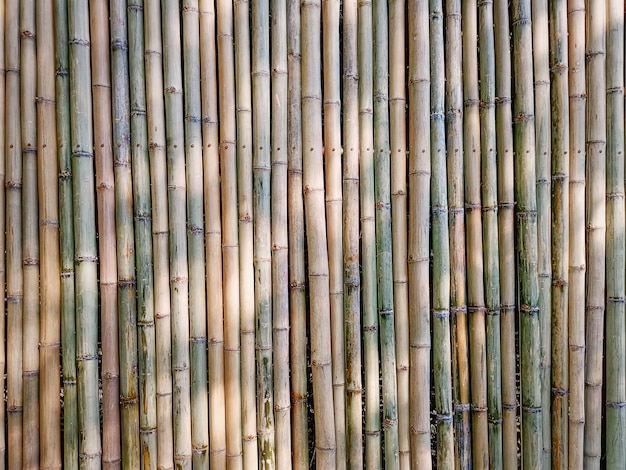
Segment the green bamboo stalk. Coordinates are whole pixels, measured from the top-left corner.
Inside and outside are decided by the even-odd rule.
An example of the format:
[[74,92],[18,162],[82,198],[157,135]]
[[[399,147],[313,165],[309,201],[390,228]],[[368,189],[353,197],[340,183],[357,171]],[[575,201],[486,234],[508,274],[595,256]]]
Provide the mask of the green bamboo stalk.
[[69,39],[67,2],[63,0],[56,0],[54,5],[56,80],[57,151],[59,163],[59,213],[61,281],[60,291],[61,297],[61,331],[63,390],[63,467],[72,470],[78,469],[79,459],[79,449],[77,391],[76,337],[75,297],[73,211],[73,189],[71,161],[69,89]]
[[[61,433],[61,407],[59,397],[60,385],[60,300],[60,270],[58,177],[59,169],[56,146],[55,85],[54,26],[50,20],[53,16],[53,2],[49,0],[41,0],[35,5],[38,13],[36,20],[38,57],[37,62],[37,150],[38,154],[37,169],[39,192],[39,232],[41,261],[40,270],[41,307],[39,357],[40,365],[40,436],[41,448],[39,461],[41,468],[61,468],[62,462]],[[0,244],[0,250],[4,253],[4,240]],[[0,221],[5,220],[3,211],[0,215]],[[4,463],[4,458],[0,455],[0,461]],[[3,119],[0,126],[4,129]],[[5,205],[0,202],[0,209]]]
[[477,468],[485,468],[489,463],[487,371],[486,356],[487,352],[485,290],[483,274],[484,270],[482,213],[481,198],[481,167],[480,148],[481,140],[478,57],[477,53],[478,43],[477,1],[469,0],[462,3],[464,94],[464,171],[466,217],[468,310],[469,314],[471,378],[473,466]]
[[98,317],[97,262],[94,163],[93,147],[90,56],[89,43],[89,24],[88,3],[84,0],[71,0],[69,4],[69,46],[70,106],[73,198],[75,246],[76,318],[76,340],[79,446],[80,467],[84,469],[101,468],[102,450],[99,420],[98,385],[98,332],[95,327]]
[[22,426],[23,408],[22,391],[23,387],[22,374],[22,324],[23,290],[22,227],[22,180],[21,129],[20,120],[16,118],[20,113],[20,46],[19,3],[15,1],[6,3],[5,37],[6,45],[5,53],[6,99],[5,129],[6,173],[5,177],[6,199],[6,224],[7,228],[6,243],[7,283],[6,289],[7,301],[7,434],[8,468],[22,468]]
[[467,469],[471,467],[470,400],[469,379],[469,359],[467,326],[465,244],[463,165],[463,122],[461,0],[446,3],[446,25],[445,60],[446,74],[446,145],[448,164],[448,187],[450,266],[450,311],[452,315],[452,333],[454,348],[452,364],[452,372],[454,387],[455,465],[459,469]]
[[532,27],[530,13],[530,2],[526,0],[515,0],[512,9],[513,39],[513,74],[516,78],[513,103],[514,119],[515,175],[516,186],[518,258],[519,290],[521,389],[522,413],[522,460],[524,468],[540,468],[542,464],[542,415],[542,383],[535,378],[541,377],[541,362],[537,352],[541,346],[541,335],[538,303],[539,299],[538,268],[537,218],[534,111],[533,92],[533,76],[531,72],[532,54],[528,44],[532,44]]
[[[0,128],[4,130],[6,121],[5,116],[6,109],[5,82],[6,76],[5,65],[5,39],[4,35],[5,29],[5,6],[3,3],[0,7],[0,24],[2,27],[0,35]],[[0,233],[0,253],[6,254],[6,205],[6,189],[0,193]],[[4,469],[6,465],[6,453],[7,449],[6,442],[7,438],[6,433],[6,407],[4,405],[0,407],[0,422],[4,423],[0,428],[0,468]],[[5,141],[5,133],[0,131],[0,181],[3,188],[6,188],[5,183],[6,156]],[[6,363],[6,348],[0,348],[0,368],[3,372],[0,382],[0,387],[5,390],[6,383],[5,379]],[[6,261],[4,255],[0,257],[0,283],[6,290]],[[6,332],[6,319],[4,314],[0,319],[0,337],[5,338]],[[3,309],[6,313],[6,296],[1,303]],[[58,377],[58,368],[59,364],[57,360],[57,379]],[[57,428],[57,434],[61,431]],[[47,318],[52,318],[52,314]]]
[[624,48],[624,13],[623,4],[613,1],[607,4],[607,29],[606,86],[607,178],[606,191],[607,227],[606,250],[606,294],[607,298],[606,333],[606,375],[607,379],[605,423],[606,435],[606,468],[617,468],[626,463],[626,382],[624,378],[626,374],[625,358],[626,354],[626,333],[624,296],[626,288],[624,276],[625,248],[624,199],[624,74],[623,66]]
[[411,457],[412,467],[428,469],[432,468],[432,459],[430,449],[430,376],[431,366],[430,307],[429,249],[430,199],[430,52],[428,2],[424,0],[411,0],[408,7],[409,67],[408,71],[409,113],[409,183],[408,262],[408,277],[409,285],[420,286],[409,293],[410,383],[415,385],[410,388]]
[[[272,102],[271,145],[272,151],[271,196],[272,269],[273,340],[274,356],[274,378],[276,467],[282,469],[291,469],[291,435],[289,369],[289,336],[288,227],[287,209],[288,197],[288,77],[287,50],[287,3],[283,0],[273,0],[271,4],[272,58]],[[340,262],[340,280],[342,275]]]
[[495,46],[496,64],[495,88],[497,149],[498,170],[498,233],[500,285],[502,410],[503,466],[507,468],[518,468],[518,434],[517,425],[518,406],[516,376],[517,372],[516,353],[516,314],[515,309],[517,288],[516,284],[515,253],[514,241],[515,235],[514,207],[514,172],[512,114],[512,84],[508,1],[498,0],[494,6]]
[[[300,20],[300,2],[287,2],[288,104],[287,138],[288,152],[288,212],[289,281],[290,291],[289,297],[290,315],[290,358],[292,417],[292,444],[293,468],[307,469],[309,465],[309,457],[308,446],[309,434],[307,402],[308,398],[307,343],[307,315],[306,298],[304,214],[302,176],[301,91]],[[361,403],[359,399],[358,404],[358,422],[361,423]],[[344,13],[344,26],[348,20],[346,16],[348,5],[346,3]],[[357,370],[360,381],[360,359]],[[361,315],[357,306],[356,315]],[[360,340],[355,343],[360,346]],[[355,6],[352,0],[351,7]]]
[[[220,221],[220,199],[219,184],[221,160],[221,196],[224,201],[237,201],[236,113],[234,75],[232,5],[226,2],[218,4],[217,30],[218,34],[217,44],[219,65],[215,63],[216,50],[215,39],[215,14],[212,3],[202,1],[200,11],[207,11],[208,15],[201,15],[202,56],[209,60],[202,62],[203,104],[203,137],[207,154],[205,171],[208,189],[205,202],[210,219],[207,219],[207,249],[212,248],[211,256],[223,263],[223,279],[217,272],[211,280],[214,286],[223,282],[224,354],[226,377],[226,438],[227,464],[229,469],[242,469],[242,394],[240,330],[239,252],[238,237],[238,215],[236,203],[224,204],[222,208],[222,221]],[[209,306],[215,304],[209,326],[217,325],[222,311],[218,311],[221,289],[214,288],[216,298],[209,301]],[[218,95],[215,77],[219,71],[219,93],[220,113],[218,130]]]
[[35,3],[31,0],[20,2],[20,100],[22,167],[22,246],[23,268],[23,308],[22,327],[23,337],[22,350],[23,404],[23,429],[22,468],[30,469],[39,467],[39,352],[38,348],[39,338],[39,220],[37,167],[36,76],[37,70],[35,16]]
[[569,359],[569,419],[568,452],[570,468],[583,469],[585,408],[584,401],[585,319],[586,253],[585,243],[586,235],[585,221],[586,205],[585,198],[586,176],[586,142],[585,138],[586,104],[587,97],[585,79],[586,72],[585,45],[585,1],[575,0],[568,3],[569,97],[570,110],[569,115],[570,139],[569,153],[570,157],[570,176],[569,235],[570,239],[569,260],[570,286],[568,297],[569,315],[569,333],[568,337]]
[[552,136],[552,275],[552,343],[551,423],[552,468],[562,470],[568,468],[568,356],[568,288],[569,274],[568,270],[569,250],[569,154],[570,137],[569,128],[569,103],[567,78],[568,62],[567,29],[567,3],[563,1],[550,3],[550,40],[552,45],[550,59],[551,76]]
[[585,326],[585,420],[584,467],[591,469],[599,468],[602,452],[603,350],[605,304],[606,202],[606,83],[605,58],[606,46],[606,3],[589,1],[587,5],[586,45],[587,75],[588,84],[587,91],[588,102],[586,126],[586,144],[588,156],[586,198],[588,203],[586,217],[587,236],[586,240],[588,273],[586,288]]
[[145,59],[147,109],[147,122],[149,149],[151,186],[154,286],[154,306],[156,349],[157,443],[157,468],[170,468],[174,467],[172,416],[172,373],[171,354],[172,356],[169,257],[169,223],[167,197],[167,177],[165,124],[163,90],[161,26],[161,15],[160,2],[156,0],[149,0],[144,3]]
[[[409,389],[409,337],[407,263],[407,235],[406,134],[405,45],[405,0],[393,0],[389,5],[389,100],[390,122],[391,174],[391,215],[393,274],[393,290],[395,321],[397,399],[398,411],[398,444],[400,467],[404,470],[410,469]],[[352,130],[347,127],[345,132]]]
[[332,404],[328,397],[332,396],[330,305],[329,272],[327,244],[326,218],[324,214],[323,143],[322,130],[322,93],[320,68],[321,62],[321,48],[319,35],[321,6],[320,0],[303,3],[301,11],[302,43],[302,121],[307,124],[302,127],[303,167],[303,182],[305,217],[308,253],[308,277],[310,293],[310,324],[311,358],[313,396],[315,415],[315,434],[316,468],[320,469],[333,468],[336,461],[336,441],[334,412]]
[[454,468],[454,449],[451,360],[450,315],[450,294],[451,288],[447,177],[446,166],[445,95],[444,35],[443,4],[442,0],[431,0],[429,6],[430,14],[431,121],[430,125],[432,178],[431,183],[431,229],[433,260],[433,302],[432,306],[433,324],[433,358],[435,403],[437,434],[437,468]]
[[136,243],[133,222],[133,192],[131,148],[131,114],[129,73],[127,4],[126,0],[111,1],[111,49],[113,133],[113,148],[115,187],[115,215],[117,244],[119,335],[119,360],[123,367],[120,371],[119,383],[121,424],[121,460],[122,468],[140,468],[140,431],[139,408],[137,337],[137,298],[135,262]]
[[368,0],[360,0],[358,4],[358,39],[359,113],[360,173],[359,177],[360,185],[361,254],[362,294],[363,359],[365,388],[365,468],[370,469],[381,468],[382,464],[381,449],[380,385],[379,366],[379,332],[377,311],[376,268],[374,155],[373,144],[373,57],[372,2]]

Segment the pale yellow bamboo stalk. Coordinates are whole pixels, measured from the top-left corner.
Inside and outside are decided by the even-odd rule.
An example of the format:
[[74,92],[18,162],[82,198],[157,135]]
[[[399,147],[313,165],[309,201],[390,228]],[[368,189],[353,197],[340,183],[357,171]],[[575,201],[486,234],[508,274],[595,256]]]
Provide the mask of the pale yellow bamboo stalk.
[[[5,4],[0,4],[0,129],[5,129],[5,112],[6,108],[5,85],[6,74],[5,69]],[[0,195],[0,253],[6,253],[5,249],[6,245],[5,217],[6,211],[6,188]],[[5,187],[6,151],[5,146],[5,134],[4,131],[0,133],[0,183],[4,189]],[[4,469],[6,465],[6,425],[0,426],[0,469]],[[5,391],[6,352],[6,348],[0,348],[0,371],[3,371],[0,381],[0,388]],[[0,256],[0,284],[6,288],[6,261],[5,256]],[[0,338],[6,338],[6,318],[3,314],[0,319]],[[4,404],[0,408],[0,422],[6,423],[6,408]],[[0,304],[6,310],[6,298]]]

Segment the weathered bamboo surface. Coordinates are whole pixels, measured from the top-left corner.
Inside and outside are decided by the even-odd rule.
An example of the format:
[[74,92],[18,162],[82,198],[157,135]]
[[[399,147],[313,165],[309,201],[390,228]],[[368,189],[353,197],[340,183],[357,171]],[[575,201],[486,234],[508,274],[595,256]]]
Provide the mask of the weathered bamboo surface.
[[0,374],[5,399],[0,407],[0,469],[387,469],[626,469],[626,255],[624,67],[624,7],[618,0],[182,0],[10,0],[0,4],[0,237],[4,316],[0,316]]

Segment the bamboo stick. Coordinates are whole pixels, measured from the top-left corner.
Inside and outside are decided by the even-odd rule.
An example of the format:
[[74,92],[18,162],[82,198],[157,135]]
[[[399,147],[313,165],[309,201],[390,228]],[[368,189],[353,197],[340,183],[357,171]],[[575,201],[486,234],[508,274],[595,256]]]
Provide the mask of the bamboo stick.
[[18,2],[6,2],[6,44],[5,55],[6,97],[5,131],[6,167],[5,183],[6,193],[6,224],[7,228],[6,243],[7,283],[6,289],[7,301],[7,437],[8,468],[22,468],[22,420],[23,416],[22,345],[23,272],[22,245],[22,180],[21,129],[20,120],[14,117],[20,115],[20,43],[19,6]]
[[280,0],[273,0],[271,4],[272,60],[271,64],[272,74],[271,83],[272,88],[271,159],[271,205],[272,257],[272,286],[274,370],[276,468],[285,469],[291,468],[291,435],[289,369],[289,306],[288,261],[288,222],[287,213],[288,191],[288,93],[287,34],[287,2]]
[[446,145],[448,164],[448,195],[450,251],[450,311],[452,315],[452,332],[454,348],[452,377],[454,385],[455,426],[455,467],[467,470],[471,465],[469,365],[467,324],[466,287],[464,200],[463,169],[463,115],[462,70],[461,1],[446,2],[446,40],[445,44],[446,90]]
[[[207,44],[209,53],[207,63],[202,65],[204,78],[203,101],[205,126],[203,136],[207,153],[207,184],[214,187],[213,203],[205,202],[209,210],[219,216],[219,208],[212,205],[218,203],[220,196],[218,184],[221,160],[221,196],[224,201],[237,201],[236,109],[234,89],[233,28],[232,7],[226,2],[218,4],[217,32],[218,71],[210,59],[216,55],[214,38],[215,20],[208,19],[208,27],[204,30],[205,20],[201,15],[201,33],[204,37],[211,34],[211,38]],[[240,313],[238,222],[237,205],[225,203],[222,208],[222,222],[217,218],[207,230],[207,235],[215,245],[215,257],[220,256],[217,249],[221,247],[223,263],[224,335],[224,355],[226,375],[226,437],[227,463],[229,470],[242,468],[242,380],[240,366],[241,355],[240,338]],[[219,118],[220,126],[218,130],[218,96],[215,77],[219,71],[219,92]],[[203,8],[211,14],[211,2],[203,2]],[[216,307],[211,324],[217,323],[219,313]],[[221,282],[217,273],[213,283]],[[217,303],[211,299],[209,305]],[[206,191],[207,198],[212,194]]]
[[516,0],[513,4],[513,73],[516,78],[514,93],[514,126],[515,169],[517,213],[517,235],[519,250],[518,260],[520,320],[520,350],[522,418],[522,461],[525,468],[539,468],[542,464],[542,398],[542,382],[534,379],[541,376],[541,367],[540,358],[536,353],[540,347],[541,336],[538,301],[539,297],[537,246],[537,208],[536,189],[534,108],[532,88],[533,80],[531,70],[531,49],[526,46],[532,43],[531,31],[530,2],[522,0]]
[[33,0],[20,3],[20,100],[22,163],[22,245],[23,269],[23,310],[22,325],[23,337],[22,350],[23,404],[23,446],[22,450],[23,468],[30,469],[39,467],[39,354],[38,347],[40,326],[39,321],[39,218],[37,172],[37,164],[36,77],[37,69],[36,48],[35,5]]
[[331,402],[326,398],[332,395],[332,362],[331,351],[329,270],[327,245],[326,218],[324,214],[324,199],[321,79],[320,75],[321,51],[319,36],[321,6],[319,0],[302,3],[301,17],[302,37],[302,121],[308,124],[302,127],[303,159],[303,184],[308,255],[308,277],[310,293],[310,325],[312,380],[315,417],[315,434],[316,468],[321,469],[332,468],[336,461],[336,441],[334,411]]
[[[394,310],[395,315],[396,369],[398,412],[398,440],[400,467],[405,470],[410,469],[409,389],[409,352],[407,260],[407,229],[406,134],[405,45],[405,0],[393,0],[389,5],[389,99],[390,122],[391,174],[391,208]],[[344,24],[346,14],[344,6]]]
[[552,390],[552,431],[551,435],[552,457],[551,463],[552,468],[565,470],[568,466],[568,390],[569,386],[567,353],[568,349],[568,289],[569,275],[568,271],[569,249],[569,154],[570,137],[569,130],[569,110],[567,77],[568,63],[567,28],[567,5],[565,1],[551,2],[550,15],[550,30],[551,46],[550,66],[552,74],[551,100],[552,114],[552,272],[553,279],[552,284],[552,381],[550,389]]
[[[290,339],[291,396],[292,404],[292,445],[293,467],[307,469],[309,465],[307,407],[308,394],[307,347],[307,318],[306,303],[305,248],[302,172],[301,94],[300,2],[287,2],[288,118],[287,124],[288,166],[288,208],[289,284],[290,326],[291,330]],[[359,399],[358,404],[358,421],[361,422],[361,403]],[[357,370],[360,378],[360,359]],[[344,25],[349,20],[344,15]],[[343,14],[347,15],[348,3]],[[355,315],[360,315],[358,308]],[[355,7],[354,0],[350,6]]]
[[409,67],[408,71],[409,113],[409,172],[408,273],[409,285],[421,286],[409,293],[410,383],[415,385],[410,388],[410,425],[413,430],[411,437],[411,454],[412,468],[431,469],[429,405],[431,340],[430,335],[429,253],[430,195],[430,85],[428,9],[428,2],[421,0],[411,0],[408,6]]
[[586,197],[588,203],[586,216],[587,236],[586,240],[588,272],[586,290],[585,327],[585,421],[584,467],[591,469],[599,468],[602,454],[602,441],[603,345],[605,305],[606,203],[606,73],[605,68],[606,56],[606,3],[589,1],[587,5],[586,51],[588,88],[587,93],[588,101],[586,125],[586,145],[588,154]]
[[[40,440],[41,444],[40,461],[40,468],[62,468],[61,429],[61,404],[59,399],[60,385],[60,319],[60,270],[58,177],[59,169],[56,146],[55,83],[54,24],[50,19],[53,18],[53,1],[43,0],[36,4],[37,15],[36,20],[38,57],[37,62],[37,150],[38,154],[37,169],[39,192],[39,232],[41,261],[40,268],[41,309],[39,354],[40,368]],[[4,243],[2,239],[0,250],[4,252]],[[3,211],[0,216],[0,220],[4,219]],[[0,456],[0,461],[4,463],[4,458]],[[0,127],[4,129],[3,120]],[[0,209],[5,204],[0,203]]]
[[568,3],[569,94],[570,160],[570,179],[569,234],[570,240],[569,259],[570,287],[568,296],[569,312],[569,333],[568,337],[569,357],[569,425],[568,448],[570,469],[583,469],[585,411],[584,402],[585,316],[586,256],[585,240],[586,234],[585,223],[586,203],[585,198],[586,176],[586,148],[585,141],[586,102],[585,15],[585,1],[574,0]]
[[157,468],[170,468],[174,467],[172,416],[172,370],[171,357],[172,353],[171,334],[170,280],[168,251],[169,239],[169,219],[167,199],[167,177],[165,124],[163,90],[161,27],[161,13],[159,0],[149,0],[144,3],[145,59],[148,134],[150,165],[152,213],[154,288],[154,307],[156,346],[156,386],[157,408]]
[[115,214],[117,247],[119,334],[119,360],[122,365],[119,382],[121,430],[121,468],[140,468],[140,437],[137,338],[137,296],[135,270],[136,266],[134,255],[136,251],[135,236],[133,224],[133,186],[131,168],[131,114],[128,51],[129,46],[127,28],[127,1],[122,0],[111,2],[111,67],[113,126],[113,148],[115,187]]
[[102,448],[99,422],[98,383],[98,330],[92,326],[97,325],[98,308],[95,182],[94,178],[92,117],[90,55],[89,45],[89,17],[88,4],[83,0],[71,0],[69,4],[69,59],[70,90],[70,109],[75,247],[76,317],[76,341],[79,443],[79,456],[81,469],[100,468],[102,459]]
[[607,4],[607,13],[606,99],[607,175],[606,192],[607,227],[606,250],[606,293],[607,299],[606,326],[607,338],[606,371],[607,382],[606,391],[605,431],[606,435],[606,468],[617,468],[626,462],[626,368],[625,364],[626,348],[625,312],[624,299],[626,287],[624,276],[625,251],[624,196],[624,72],[623,68],[624,46],[624,9],[621,3],[614,1]]
[[433,260],[432,288],[433,292],[432,308],[433,322],[433,360],[435,403],[437,434],[437,468],[454,468],[454,447],[453,424],[450,326],[450,254],[446,160],[445,97],[444,30],[443,2],[439,0],[430,0],[430,22],[431,118],[430,126],[432,175],[431,184],[431,229]]
[[[0,128],[6,130],[6,121],[5,117],[6,107],[6,100],[5,91],[6,87],[5,40],[5,5],[1,4],[0,10],[0,61]],[[2,228],[0,231],[0,253],[4,253],[0,258],[0,281],[4,289],[6,289],[6,260],[4,255],[6,251],[6,189],[0,194],[0,225]],[[0,468],[4,469],[6,465],[7,449],[6,440],[7,442],[6,429],[6,408],[4,404],[0,408],[0,420],[3,424],[0,428]],[[6,163],[5,131],[0,132],[0,181],[3,188],[6,188],[5,179]],[[6,371],[6,347],[0,348],[0,368],[3,372],[0,382],[0,387],[5,391],[6,383],[5,375]],[[0,338],[6,338],[6,318],[3,314],[0,319]],[[6,295],[1,304],[6,314]],[[59,364],[57,360],[57,370]]]

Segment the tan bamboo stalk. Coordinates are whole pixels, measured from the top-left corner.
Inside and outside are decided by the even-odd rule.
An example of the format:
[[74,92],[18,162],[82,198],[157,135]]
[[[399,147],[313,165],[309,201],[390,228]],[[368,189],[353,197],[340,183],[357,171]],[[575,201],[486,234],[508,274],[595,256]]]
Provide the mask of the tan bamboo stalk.
[[[6,72],[5,71],[5,39],[4,35],[5,31],[5,6],[3,3],[0,7],[0,25],[2,25],[0,33],[0,129],[6,129],[5,124],[5,112],[6,108],[5,85]],[[6,254],[6,233],[5,229],[6,201],[6,189],[0,194],[0,233],[0,253]],[[0,182],[5,189],[6,150],[5,147],[5,133],[0,131]],[[6,425],[0,426],[0,468],[4,469],[6,464]],[[0,387],[5,390],[6,383],[5,379],[6,363],[6,349],[1,347],[0,354],[0,368],[3,372],[0,382]],[[0,257],[0,283],[6,290],[6,261],[4,255]],[[5,338],[6,332],[6,319],[4,314],[0,319],[0,337]],[[0,422],[6,423],[6,409],[4,405],[0,407]],[[4,299],[0,304],[6,313],[6,304]],[[60,430],[56,430],[58,435]]]
[[512,93],[509,17],[507,0],[497,0],[494,6],[495,50],[496,69],[495,84],[496,121],[498,174],[498,232],[500,285],[501,343],[501,355],[503,463],[504,468],[518,468],[518,445],[517,422],[518,407],[516,377],[516,338],[515,333],[517,320],[515,308],[516,302],[515,252],[514,243],[515,234],[514,209],[514,181]]
[[[405,65],[406,61],[405,40],[405,10],[406,2],[402,0],[394,0],[389,3],[389,101],[390,123],[391,173],[391,206],[394,310],[395,315],[396,363],[397,396],[398,402],[398,448],[401,469],[406,470],[410,469],[409,389],[409,339],[407,261],[407,189],[406,166],[406,114]],[[346,14],[344,5],[344,24]],[[351,131],[347,126],[345,132]]]
[[430,326],[429,232],[430,216],[430,88],[429,27],[428,2],[424,0],[411,0],[408,5],[409,67],[408,71],[409,113],[409,158],[408,167],[409,183],[408,262],[408,277],[409,285],[420,286],[409,293],[410,383],[414,384],[410,390],[411,460],[413,468],[419,467],[428,470],[432,465],[430,446],[430,359],[431,349]]
[[[272,281],[274,378],[276,468],[287,469],[291,468],[291,435],[289,369],[289,336],[288,229],[287,206],[288,198],[288,79],[287,48],[287,3],[283,0],[273,0],[270,7],[272,12],[271,21],[272,43],[271,57],[272,81],[271,166],[271,205],[272,257]],[[340,283],[342,274],[340,262]],[[342,311],[339,316],[343,320]]]
[[360,149],[359,167],[360,211],[362,245],[361,250],[363,351],[365,405],[365,468],[370,469],[381,468],[382,460],[380,403],[379,350],[376,277],[375,212],[375,199],[373,145],[373,58],[372,1],[359,1],[358,10],[359,137]]
[[537,353],[540,347],[541,337],[538,301],[539,291],[537,249],[537,205],[536,192],[535,141],[533,86],[533,75],[531,71],[532,53],[528,45],[532,43],[531,2],[524,0],[515,0],[512,7],[513,43],[513,74],[516,78],[515,83],[513,108],[514,116],[515,179],[516,183],[515,190],[517,209],[518,269],[519,282],[520,348],[522,419],[522,461],[525,468],[540,468],[542,464],[542,383],[536,378],[541,376],[541,360]]
[[96,213],[92,120],[93,116],[91,79],[89,15],[88,3],[83,0],[71,0],[69,4],[69,62],[70,90],[70,107],[74,228],[75,239],[76,325],[76,342],[79,442],[80,467],[85,469],[100,468],[102,463],[102,450],[100,424],[100,408],[98,400],[98,331],[94,326],[98,321]]
[[[230,71],[224,76],[229,77],[236,73],[236,148],[239,233],[239,271],[241,338],[242,410],[243,456],[243,468],[254,468],[258,467],[256,391],[254,275],[253,254],[254,244],[253,221],[253,165],[251,72],[249,4],[248,0],[239,0],[234,3],[235,62],[230,64]],[[235,146],[234,134],[230,133],[229,140],[225,141],[226,135],[220,138],[224,145]],[[224,2],[223,8],[231,3]],[[221,55],[218,48],[218,57]]]
[[16,118],[20,113],[20,44],[19,5],[17,1],[6,2],[5,39],[6,44],[5,55],[6,96],[5,133],[6,171],[5,179],[6,197],[6,224],[7,228],[6,243],[7,283],[6,289],[7,301],[7,435],[8,468],[22,468],[22,426],[23,408],[22,391],[23,387],[22,374],[22,318],[23,296],[22,223],[22,180],[21,129],[20,120]]
[[550,11],[550,40],[552,46],[550,50],[552,126],[552,259],[552,344],[551,419],[551,441],[552,451],[551,468],[565,470],[568,466],[568,391],[569,387],[568,372],[568,330],[569,232],[569,147],[570,143],[569,122],[569,103],[567,78],[568,62],[567,27],[567,1],[551,2]]
[[[301,96],[300,13],[300,2],[287,2],[287,15],[288,117],[287,125],[288,165],[288,246],[289,255],[290,357],[292,416],[292,463],[294,468],[307,469],[309,465],[307,407],[308,396],[306,295],[304,221],[302,171]],[[361,403],[358,399],[358,422],[361,423]],[[349,7],[346,2],[344,13],[344,26],[348,20],[346,16]],[[360,359],[356,368],[360,382]],[[350,7],[355,7],[355,0],[351,0]],[[358,394],[362,390],[359,381]],[[361,315],[357,306],[356,315]],[[360,345],[360,340],[355,343]],[[358,256],[356,260],[358,267]]]
[[569,235],[570,239],[569,260],[570,285],[568,297],[569,315],[569,332],[568,337],[569,359],[569,422],[568,447],[569,467],[575,469],[583,469],[585,412],[584,401],[585,321],[586,252],[585,245],[586,230],[585,225],[586,204],[585,199],[586,175],[586,142],[585,137],[586,103],[585,14],[585,2],[581,0],[568,1],[568,22],[569,78],[570,176]]
[[586,197],[588,203],[586,217],[587,236],[586,240],[587,256],[587,273],[585,319],[585,422],[584,467],[591,469],[599,468],[603,451],[601,444],[602,437],[603,347],[605,306],[606,200],[606,76],[605,66],[606,58],[606,2],[590,1],[587,5],[586,51],[588,88],[587,93],[586,145],[588,154]]
[[624,11],[622,3],[612,1],[607,4],[606,108],[607,130],[607,169],[606,202],[607,208],[606,269],[606,294],[607,298],[606,327],[606,375],[607,379],[606,394],[605,428],[606,436],[606,468],[617,468],[626,462],[626,374],[625,359],[626,353],[625,334],[625,308],[624,301],[626,287],[624,276],[625,248],[624,199],[624,80],[623,60],[624,54]]
[[[227,469],[242,469],[242,431],[240,319],[238,220],[237,204],[223,204],[220,218],[220,162],[221,166],[221,196],[224,201],[237,201],[236,120],[234,74],[232,5],[227,2],[218,3],[217,35],[217,47],[219,64],[215,62],[216,52],[215,36],[216,26],[213,1],[201,1],[202,76],[203,122],[203,137],[205,152],[205,170],[206,178],[205,205],[207,213],[207,259],[223,263],[223,273],[208,273],[207,281],[215,285],[223,283],[223,290],[214,288],[213,297],[209,299],[210,314],[209,328],[219,327],[219,318],[223,314],[224,342],[226,419],[226,447]],[[219,130],[218,125],[218,88],[215,79],[219,71]],[[223,313],[220,305],[223,300]]]
[[464,115],[464,170],[466,221],[468,311],[469,315],[470,343],[472,420],[473,466],[477,468],[484,468],[489,463],[487,380],[485,316],[486,312],[484,292],[483,262],[481,187],[481,168],[480,147],[481,141],[479,87],[477,44],[478,29],[477,2],[473,0],[463,1],[462,10],[463,49]]
[[64,398],[63,411],[63,467],[72,470],[78,469],[79,461],[79,449],[77,393],[76,332],[74,269],[73,199],[71,158],[69,90],[69,57],[68,6],[66,0],[56,0],[54,6],[56,77],[56,86],[57,150],[59,162],[59,211],[61,282],[60,290],[61,296],[61,327],[63,394]]
[[110,2],[111,28],[111,64],[114,172],[115,182],[115,216],[117,255],[119,331],[119,356],[120,368],[119,391],[121,430],[121,468],[140,468],[140,435],[137,340],[137,298],[135,268],[135,254],[136,248],[133,224],[133,186],[131,170],[131,109],[130,104],[127,19],[127,2],[123,0]]
[[169,234],[168,230],[169,224],[167,196],[167,179],[165,123],[164,114],[161,27],[161,15],[160,2],[156,0],[144,1],[145,59],[148,134],[150,165],[152,212],[154,291],[154,308],[156,343],[156,386],[157,408],[157,468],[170,468],[174,467],[172,416],[172,378],[171,357],[172,351],[170,313]]
[[465,243],[463,164],[463,115],[462,68],[461,0],[446,2],[446,39],[445,43],[446,91],[446,146],[448,162],[448,195],[450,251],[450,309],[452,324],[452,333],[454,349],[452,365],[453,369],[455,420],[455,466],[460,469],[469,469],[471,464],[470,403],[468,338],[467,327]]
[[39,467],[39,353],[38,347],[39,339],[39,229],[37,169],[37,133],[36,110],[37,82],[36,77],[37,69],[36,50],[35,5],[34,0],[20,2],[20,100],[22,163],[22,246],[23,268],[23,308],[22,327],[23,337],[22,350],[23,406],[23,468],[28,469]]
[[[36,3],[37,16],[36,20],[38,57],[37,62],[37,136],[39,201],[40,277],[41,298],[40,339],[39,343],[40,381],[40,468],[62,468],[60,386],[60,348],[61,344],[60,287],[59,205],[58,179],[59,169],[56,146],[55,85],[54,23],[49,19],[53,18],[53,1],[41,0]],[[4,220],[4,213],[0,213],[0,221]],[[0,247],[3,253],[4,241]],[[0,455],[0,461],[4,462],[4,458]],[[4,129],[3,120],[0,127]]]
[[307,124],[302,127],[303,167],[303,182],[305,217],[308,254],[308,278],[310,293],[310,333],[312,381],[315,416],[315,438],[316,468],[323,469],[334,467],[336,460],[336,441],[334,412],[332,402],[327,398],[332,396],[330,305],[329,274],[326,223],[324,212],[323,148],[322,125],[322,86],[320,73],[321,57],[321,47],[319,35],[321,6],[319,0],[303,3],[301,11],[302,43],[302,121]]
[[450,318],[450,255],[446,156],[445,99],[444,28],[443,2],[439,0],[431,0],[429,5],[430,15],[431,118],[430,128],[431,144],[431,166],[432,170],[431,189],[431,227],[433,262],[433,274],[432,278],[433,300],[432,310],[433,320],[433,357],[435,404],[437,435],[437,468],[454,468],[454,450],[451,357]]

